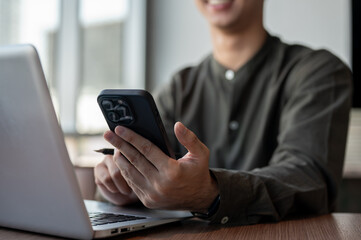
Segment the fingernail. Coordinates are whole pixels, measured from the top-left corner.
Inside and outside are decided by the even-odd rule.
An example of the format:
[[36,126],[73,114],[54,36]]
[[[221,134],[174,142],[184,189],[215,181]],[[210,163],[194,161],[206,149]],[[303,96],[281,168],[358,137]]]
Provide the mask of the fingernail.
[[112,141],[114,134],[114,133],[110,131],[106,131],[103,136],[106,140],[111,141]]
[[182,135],[186,134],[187,129],[183,124],[179,122],[179,123],[181,127],[180,128],[180,132]]
[[115,130],[117,131],[115,132],[119,135],[121,135],[125,132],[125,128],[121,126],[117,126]]

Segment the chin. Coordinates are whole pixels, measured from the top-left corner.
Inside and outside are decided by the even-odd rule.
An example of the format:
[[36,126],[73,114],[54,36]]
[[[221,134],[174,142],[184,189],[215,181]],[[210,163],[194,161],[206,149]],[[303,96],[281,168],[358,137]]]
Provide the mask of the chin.
[[234,27],[238,28],[242,25],[252,24],[259,16],[262,16],[263,0],[196,0],[196,4],[201,12],[205,17],[210,24],[214,27],[226,30],[227,29],[233,29]]
[[233,22],[238,18],[242,11],[242,2],[245,0],[197,0],[196,2],[200,11],[208,20],[211,24],[217,26],[221,27],[225,27]]
[[229,28],[233,28],[235,26],[239,25],[239,24],[241,20],[240,16],[235,14],[219,14],[215,15],[207,15],[208,21],[212,26],[225,29]]

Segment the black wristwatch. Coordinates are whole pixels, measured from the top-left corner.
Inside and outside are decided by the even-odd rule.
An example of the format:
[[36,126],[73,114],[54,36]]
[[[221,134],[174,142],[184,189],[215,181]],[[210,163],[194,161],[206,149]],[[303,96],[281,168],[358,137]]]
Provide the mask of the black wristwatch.
[[220,202],[220,195],[218,194],[214,201],[212,203],[209,209],[208,209],[207,213],[194,212],[190,212],[194,215],[193,216],[200,218],[205,218],[203,219],[209,218],[215,214],[218,209]]

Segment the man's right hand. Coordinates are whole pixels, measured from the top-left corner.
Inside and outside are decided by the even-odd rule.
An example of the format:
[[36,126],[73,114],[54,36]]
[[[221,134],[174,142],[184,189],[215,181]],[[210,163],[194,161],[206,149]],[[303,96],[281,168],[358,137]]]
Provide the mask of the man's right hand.
[[140,201],[136,195],[128,185],[121,174],[119,169],[113,160],[113,156],[107,155],[104,160],[95,166],[94,170],[95,182],[97,185],[104,198],[110,202],[117,205],[125,205],[133,203]]

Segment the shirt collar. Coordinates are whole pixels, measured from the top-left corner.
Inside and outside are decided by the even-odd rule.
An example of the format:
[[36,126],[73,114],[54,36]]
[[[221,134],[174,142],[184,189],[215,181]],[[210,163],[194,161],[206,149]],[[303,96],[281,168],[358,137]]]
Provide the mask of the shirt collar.
[[[212,54],[211,58],[211,62],[210,66],[213,73],[216,77],[225,81],[229,81],[233,82],[240,78],[246,74],[248,74],[256,69],[259,63],[261,63],[264,58],[264,57],[272,47],[272,43],[278,38],[272,36],[267,33],[267,37],[266,40],[262,46],[255,55],[236,71],[229,70],[229,69],[225,67],[216,60]],[[232,74],[229,72],[233,72],[233,78],[230,77]]]

